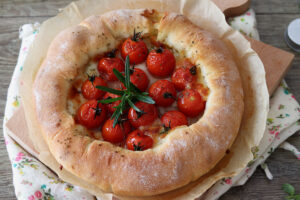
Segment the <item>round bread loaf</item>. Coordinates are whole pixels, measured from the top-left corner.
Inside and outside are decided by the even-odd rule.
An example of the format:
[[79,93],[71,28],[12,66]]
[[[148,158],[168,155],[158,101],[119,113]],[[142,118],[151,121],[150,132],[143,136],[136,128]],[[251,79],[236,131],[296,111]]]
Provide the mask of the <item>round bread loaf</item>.
[[[100,16],[91,16],[78,25],[65,30],[58,35],[49,47],[47,55],[36,76],[33,89],[33,96],[37,118],[42,128],[42,133],[49,146],[50,151],[59,163],[66,169],[75,175],[96,186],[103,191],[125,196],[148,196],[167,192],[183,186],[199,178],[213,168],[223,157],[232,144],[238,133],[244,109],[242,84],[238,70],[230,53],[223,42],[212,34],[195,25],[183,16],[173,13],[159,13],[155,11],[141,10],[116,10]],[[197,65],[203,77],[203,82],[210,90],[203,116],[197,121],[189,126],[184,126],[174,129],[153,148],[143,151],[131,151],[101,140],[97,140],[79,133],[74,117],[69,112],[67,108],[68,94],[71,89],[72,81],[84,71],[88,62],[96,56],[112,50],[132,34],[134,29],[141,31],[144,37],[156,36],[156,40],[164,44]]]

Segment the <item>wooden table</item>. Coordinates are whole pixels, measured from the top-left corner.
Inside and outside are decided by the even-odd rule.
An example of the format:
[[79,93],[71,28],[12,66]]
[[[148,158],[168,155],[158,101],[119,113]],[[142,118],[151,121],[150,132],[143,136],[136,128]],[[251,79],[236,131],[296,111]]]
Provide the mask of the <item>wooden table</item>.
[[[0,0],[0,122],[2,126],[7,90],[16,63],[21,42],[18,38],[18,33],[19,27],[23,24],[37,22],[41,22],[57,14],[59,8],[65,7],[72,0],[62,0],[58,1],[44,0]],[[260,199],[269,200],[282,199],[285,195],[281,189],[282,183],[289,183],[295,186],[297,193],[300,193],[300,161],[295,158],[290,152],[278,149],[271,156],[267,161],[270,170],[274,176],[274,180],[270,181],[266,178],[263,171],[259,168],[245,186],[233,188],[220,199],[226,200],[249,199]],[[300,0],[290,0],[286,1],[278,0],[252,0],[252,6],[255,10],[257,14],[258,28],[262,41],[277,47],[290,51],[284,41],[283,35],[286,27],[291,20],[300,17]],[[8,158],[2,134],[0,134],[0,199],[10,200],[16,199],[12,182],[12,178],[11,165]],[[300,103],[300,54],[297,54],[293,63],[292,67],[285,78],[296,98]],[[292,144],[300,148],[300,131],[287,140]]]

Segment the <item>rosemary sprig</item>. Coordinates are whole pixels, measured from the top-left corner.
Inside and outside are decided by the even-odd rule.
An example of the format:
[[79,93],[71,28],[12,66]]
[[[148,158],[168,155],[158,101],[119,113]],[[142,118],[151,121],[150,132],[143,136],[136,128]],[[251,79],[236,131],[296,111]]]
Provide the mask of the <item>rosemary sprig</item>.
[[134,105],[134,102],[139,101],[141,101],[150,104],[155,104],[155,102],[152,98],[148,96],[150,94],[146,92],[141,92],[130,80],[130,65],[129,56],[127,56],[125,60],[125,78],[122,73],[115,69],[113,69],[113,71],[117,78],[125,85],[126,89],[127,90],[118,90],[110,88],[103,86],[96,86],[96,88],[107,92],[119,95],[121,97],[107,99],[99,100],[98,102],[100,103],[107,104],[115,102],[121,100],[121,103],[117,106],[115,107],[116,109],[114,113],[112,114],[111,119],[113,119],[114,117],[113,128],[118,123],[119,119],[120,115],[121,116],[128,105],[131,107],[139,113],[143,113],[144,112]]

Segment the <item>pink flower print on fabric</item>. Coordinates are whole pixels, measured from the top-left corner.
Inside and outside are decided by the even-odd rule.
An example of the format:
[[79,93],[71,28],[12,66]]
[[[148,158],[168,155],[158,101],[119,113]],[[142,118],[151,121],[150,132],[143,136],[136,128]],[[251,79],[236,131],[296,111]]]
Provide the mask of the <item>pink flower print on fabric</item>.
[[5,137],[4,136],[5,145],[8,145],[9,144],[9,140]]
[[245,173],[248,173],[250,169],[248,166],[245,171]]
[[246,13],[247,16],[251,16],[251,13],[249,12]]
[[226,184],[230,184],[228,185],[232,184],[232,179],[230,178],[228,178],[224,180]]
[[39,198],[38,199],[42,198],[43,195],[39,190],[34,193],[35,197]]
[[32,195],[28,197],[28,200],[34,200],[35,199],[34,195]]
[[20,152],[17,154],[17,158],[16,156],[15,161],[19,161],[23,158],[24,154],[21,152]]

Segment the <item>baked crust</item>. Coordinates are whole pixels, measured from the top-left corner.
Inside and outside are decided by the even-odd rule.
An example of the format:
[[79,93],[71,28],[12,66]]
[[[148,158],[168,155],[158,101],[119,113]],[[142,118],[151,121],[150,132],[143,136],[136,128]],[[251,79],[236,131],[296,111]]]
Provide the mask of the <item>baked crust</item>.
[[[230,148],[238,132],[243,112],[243,93],[240,76],[232,57],[224,44],[214,36],[193,24],[182,15],[171,13],[160,14],[145,12],[145,10],[117,10],[98,16],[89,17],[77,26],[64,31],[57,36],[50,46],[46,57],[35,79],[33,93],[36,114],[43,131],[43,135],[49,146],[51,152],[60,164],[70,172],[105,191],[125,196],[147,196],[163,193],[183,186],[205,174],[216,165],[225,154],[226,150]],[[129,37],[132,33],[134,28],[144,34],[157,33],[157,40],[178,51],[200,67],[206,84],[210,90],[204,115],[194,124],[177,128],[168,134],[160,143],[152,149],[137,152],[124,149],[107,142],[93,139],[76,133],[74,117],[67,112],[67,94],[71,87],[72,80],[82,72],[88,61],[96,55],[110,51],[116,47],[123,39]]]

